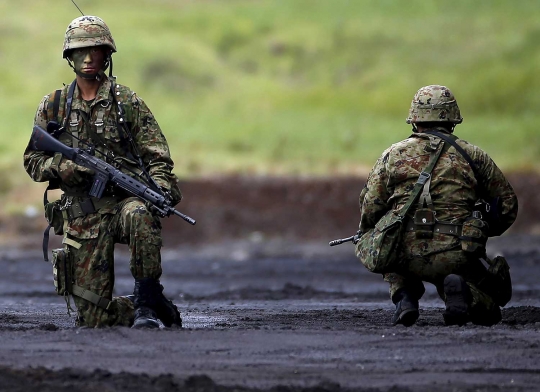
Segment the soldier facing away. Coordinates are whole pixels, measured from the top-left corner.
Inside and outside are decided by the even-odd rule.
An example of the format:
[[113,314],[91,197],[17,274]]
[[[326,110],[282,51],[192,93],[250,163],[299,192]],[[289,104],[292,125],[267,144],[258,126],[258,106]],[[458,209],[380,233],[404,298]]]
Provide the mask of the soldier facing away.
[[[76,325],[89,327],[130,326],[137,328],[156,328],[175,325],[181,326],[181,319],[177,307],[163,295],[163,287],[159,280],[162,273],[160,250],[162,243],[160,219],[139,198],[131,197],[119,188],[108,187],[102,198],[89,197],[92,171],[76,164],[58,153],[52,154],[27,148],[24,154],[24,167],[33,180],[39,182],[49,181],[49,189],[60,188],[63,192],[56,209],[46,208],[47,219],[51,222],[55,220],[54,213],[60,214],[60,224],[54,224],[55,234],[64,234],[63,246],[73,280],[73,296],[77,309]],[[116,83],[111,69],[107,78],[105,72],[112,64],[112,55],[117,49],[109,29],[103,20],[95,16],[83,16],[72,20],[66,31],[62,54],[77,75],[73,83],[44,97],[38,107],[34,123],[51,132],[62,126],[64,130],[58,140],[71,147],[84,147],[91,145],[102,158],[127,174],[138,178],[150,187],[168,195],[175,206],[181,199],[177,178],[172,172],[173,166],[167,142],[156,120],[143,100],[127,87]],[[128,244],[130,255],[130,269],[135,281],[133,295],[113,298],[114,276],[114,243]]]
[[[494,279],[480,258],[485,257],[485,243],[488,237],[501,235],[514,223],[518,209],[517,198],[511,186],[501,171],[487,154],[478,147],[455,137],[453,133],[455,126],[463,121],[454,96],[446,86],[432,85],[421,88],[413,98],[407,122],[413,126],[413,134],[408,138],[393,145],[383,152],[371,171],[359,199],[361,210],[360,232],[365,233],[374,228],[378,221],[390,211],[400,211],[407,202],[421,172],[425,170],[434,151],[441,151],[422,193],[408,211],[404,224],[404,230],[397,249],[397,264],[382,276],[389,283],[391,299],[397,307],[391,323],[412,326],[419,318],[419,300],[425,291],[423,282],[433,283],[446,306],[443,316],[446,325],[462,325],[468,322],[481,325],[494,325],[502,319],[500,309],[509,299],[508,294],[502,301],[497,298],[503,281]],[[492,201],[492,207],[497,213],[497,218],[488,225],[475,206],[480,198]],[[361,240],[356,247],[356,254],[361,259],[370,249],[363,249]],[[464,232],[475,232],[474,238]],[[507,284],[511,293],[508,274]]]

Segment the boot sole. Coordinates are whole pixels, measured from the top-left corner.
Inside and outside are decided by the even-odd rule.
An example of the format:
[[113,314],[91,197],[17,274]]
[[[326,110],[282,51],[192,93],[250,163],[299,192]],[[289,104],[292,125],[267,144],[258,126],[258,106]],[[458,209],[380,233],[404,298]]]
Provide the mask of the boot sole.
[[469,320],[468,309],[469,311],[469,306],[467,302],[467,292],[466,283],[460,276],[452,274],[447,276],[444,281],[444,292],[446,296],[446,311],[442,314],[446,325],[457,325],[461,326],[466,324]]
[[144,320],[146,321],[142,321],[134,323],[132,327],[134,329],[159,329],[160,327],[159,323],[157,321],[149,320]]
[[416,309],[408,309],[401,312],[398,319],[394,324],[394,325],[401,324],[407,327],[409,327],[415,324],[419,317],[419,311]]

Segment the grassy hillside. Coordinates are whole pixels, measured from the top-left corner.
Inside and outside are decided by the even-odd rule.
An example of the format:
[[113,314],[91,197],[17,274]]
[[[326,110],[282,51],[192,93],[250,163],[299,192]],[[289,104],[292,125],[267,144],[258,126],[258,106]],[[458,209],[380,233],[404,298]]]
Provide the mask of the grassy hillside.
[[[99,15],[108,23],[119,49],[114,58],[114,71],[120,83],[130,86],[149,104],[168,138],[179,175],[186,176],[227,173],[316,175],[364,173],[387,145],[409,135],[409,127],[405,122],[411,98],[419,87],[429,84],[444,84],[454,90],[465,122],[457,128],[457,135],[483,147],[506,170],[539,170],[540,149],[540,77],[537,70],[540,63],[540,9],[536,0],[440,0],[363,0],[244,0],[210,1],[166,0],[78,0],[78,4],[85,13]],[[30,182],[21,168],[21,156],[30,132],[34,113],[41,97],[73,79],[73,73],[61,57],[63,34],[68,23],[80,14],[69,0],[0,0],[0,115],[2,122],[0,145],[1,193]]]

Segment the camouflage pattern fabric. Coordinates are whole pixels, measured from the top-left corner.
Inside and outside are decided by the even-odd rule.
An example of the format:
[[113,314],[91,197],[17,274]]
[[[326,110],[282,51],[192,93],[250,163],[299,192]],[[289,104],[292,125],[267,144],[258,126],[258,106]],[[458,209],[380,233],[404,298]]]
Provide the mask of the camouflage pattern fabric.
[[[510,227],[516,218],[518,207],[516,195],[501,171],[487,154],[479,148],[460,139],[456,142],[470,155],[478,167],[481,177],[477,179],[468,163],[453,147],[448,148],[441,156],[432,173],[430,192],[438,222],[461,223],[472,214],[474,204],[478,197],[478,190],[480,185],[490,197],[499,196],[502,201],[500,226],[492,229],[491,235],[500,235]],[[391,297],[398,289],[405,288],[420,298],[424,291],[422,281],[433,283],[438,289],[443,299],[442,284],[445,276],[452,273],[462,275],[471,288],[473,295],[472,313],[483,314],[499,311],[490,298],[475,287],[486,272],[480,261],[461,250],[460,240],[455,236],[435,233],[433,239],[417,239],[414,232],[407,232],[403,237],[399,251],[400,266],[395,273],[385,274],[384,278],[390,285]],[[398,211],[404,206],[422,170],[427,166],[430,155],[430,138],[428,134],[414,133],[408,138],[391,146],[385,150],[374,166],[362,191],[359,199],[361,210],[360,230],[365,231],[373,227],[386,212],[392,209]],[[413,206],[408,214],[411,220],[417,206]],[[443,128],[437,128],[438,131],[449,133]]]
[[[477,324],[493,325],[492,320],[496,322],[500,321],[500,309],[493,300],[485,293],[478,289],[477,284],[487,275],[487,271],[480,260],[461,250],[459,240],[455,237],[442,234],[435,234],[433,240],[416,240],[414,232],[407,232],[404,237],[399,257],[403,264],[395,273],[387,273],[382,276],[389,285],[390,298],[400,289],[404,288],[415,298],[420,299],[425,291],[423,282],[428,282],[435,286],[441,299],[445,300],[443,288],[444,278],[450,274],[457,274],[463,277],[471,290],[473,298],[469,312],[473,322]],[[430,245],[439,242],[447,242],[448,237],[455,239],[448,246],[453,242],[455,244],[453,248],[442,252],[424,256],[430,252]]]
[[413,98],[406,122],[412,124],[419,122],[450,122],[456,124],[462,123],[463,119],[460,112],[457,102],[453,94],[446,86],[434,85],[426,86],[419,89]]
[[[98,212],[70,220],[67,225],[67,237],[82,244],[81,248],[68,247],[75,264],[75,284],[106,298],[111,299],[114,285],[114,243],[128,244],[131,254],[130,269],[135,279],[148,278],[159,278],[161,274],[160,247],[162,242],[160,220],[151,214],[139,199],[129,198],[118,189],[108,188],[104,195],[119,201],[103,206]],[[135,152],[118,125],[118,112],[110,91],[111,81],[103,76],[102,83],[98,90],[96,98],[91,102],[84,101],[76,87],[71,110],[79,121],[72,127],[68,124],[66,132],[59,139],[68,146],[73,146],[73,139],[68,133],[76,132],[81,140],[92,143],[98,151],[109,157],[114,156],[116,160],[108,159],[108,162],[129,175],[141,172],[134,157]],[[115,99],[123,104],[125,117],[141,158],[147,170],[160,187],[172,193],[174,205],[181,199],[177,178],[172,172],[173,166],[167,142],[153,115],[142,99],[125,86],[115,85]],[[59,154],[52,156],[42,151],[34,151],[27,149],[24,154],[24,167],[32,179],[39,182],[54,180],[59,182],[63,192],[62,201],[75,203],[83,199],[88,193],[89,180],[68,184],[62,181],[59,172],[62,160]],[[93,327],[120,325],[130,325],[133,321],[133,305],[129,299],[122,297],[115,299],[109,311],[105,311],[82,299],[75,297],[78,313],[78,325]],[[52,118],[53,93],[44,97],[38,107],[34,123],[44,128],[51,119],[63,124],[68,85],[62,89],[58,118]],[[103,126],[98,128],[98,113],[103,114]],[[95,154],[103,159],[105,155]]]
[[[130,252],[130,269],[134,279],[147,278],[159,279],[162,272],[160,254],[160,249],[162,244],[160,219],[149,212],[145,205],[138,198],[128,198],[117,204],[111,212],[104,213],[100,212],[73,220],[69,226],[69,236],[82,244],[80,250],[69,246],[69,251],[74,261],[74,270],[75,284],[111,300],[114,284],[114,243],[128,244]],[[131,301],[114,301],[111,309],[107,311],[81,298],[74,296],[78,311],[77,324],[92,327],[98,327],[120,325],[128,326],[132,324],[134,315]]]
[[[90,103],[83,100],[77,87],[75,91],[71,109],[76,115],[78,122],[76,129],[81,140],[92,142],[99,152],[95,154],[100,158],[113,155],[126,168],[117,167],[128,175],[141,172],[134,158],[132,147],[118,126],[118,114],[110,92],[111,81],[103,75],[103,81],[98,90],[96,98]],[[159,186],[173,194],[175,204],[181,200],[181,196],[178,186],[178,179],[172,172],[174,165],[170,155],[168,144],[155,118],[143,100],[127,87],[116,84],[115,91],[115,99],[121,103],[126,113],[126,120],[142,160],[149,173]],[[24,167],[34,181],[42,182],[57,179],[58,163],[54,162],[52,157],[41,151],[33,151],[27,149],[24,154]],[[40,103],[35,117],[34,124],[46,129],[48,122],[52,120],[62,124],[65,112],[65,105],[69,84],[63,88],[60,101],[60,108],[57,119],[52,118],[54,93],[45,96]],[[68,194],[80,194],[87,192],[87,186],[70,187],[62,183],[60,188]],[[74,139],[68,134],[74,130],[67,126],[67,132],[60,136],[60,141],[69,146],[73,147]],[[99,130],[96,124],[100,107],[104,107],[103,130]]]
[[67,57],[68,52],[74,49],[104,45],[108,47],[111,51],[116,52],[116,45],[108,27],[102,19],[96,16],[85,15],[74,19],[68,26],[65,33],[63,48],[63,58]]

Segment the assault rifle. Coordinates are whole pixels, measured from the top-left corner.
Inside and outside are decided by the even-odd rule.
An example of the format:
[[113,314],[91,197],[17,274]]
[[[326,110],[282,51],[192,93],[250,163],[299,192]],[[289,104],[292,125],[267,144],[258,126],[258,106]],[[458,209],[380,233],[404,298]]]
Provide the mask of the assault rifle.
[[178,211],[172,207],[170,198],[163,194],[151,189],[145,184],[125,174],[121,171],[113,166],[93,155],[93,148],[86,149],[76,148],[72,148],[64,144],[55,138],[40,126],[34,126],[30,141],[29,147],[34,150],[56,153],[60,153],[66,158],[81,166],[92,169],[95,173],[89,195],[92,197],[101,198],[107,185],[111,183],[126,191],[130,194],[150,203],[155,210],[162,218],[174,214],[178,216],[190,224],[195,225],[196,221],[192,218]]
[[363,232],[359,231],[353,236],[342,239],[338,239],[330,241],[329,244],[330,246],[334,246],[342,244],[349,241],[355,244],[358,242],[360,237],[361,237],[362,233]]

